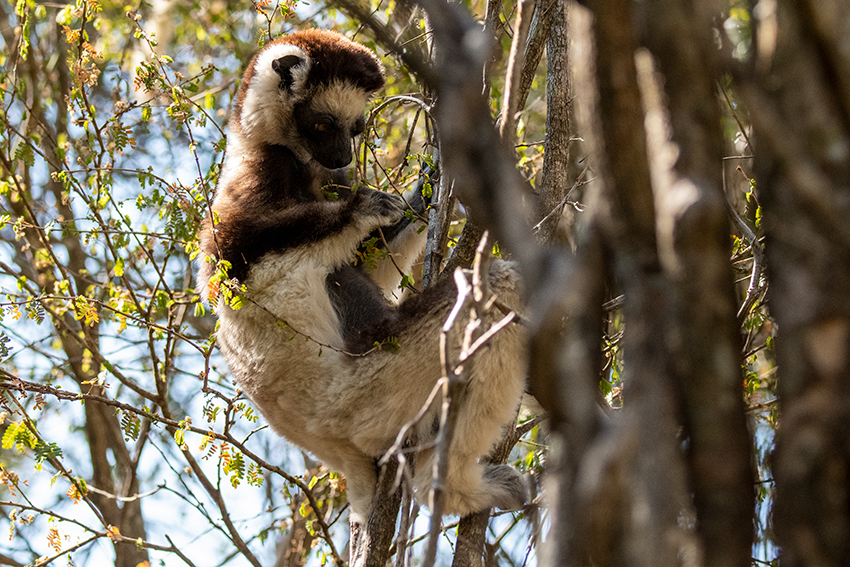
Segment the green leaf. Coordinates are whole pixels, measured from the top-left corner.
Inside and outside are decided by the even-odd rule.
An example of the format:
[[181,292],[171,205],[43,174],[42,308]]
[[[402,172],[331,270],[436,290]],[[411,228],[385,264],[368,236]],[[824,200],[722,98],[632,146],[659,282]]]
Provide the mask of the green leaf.
[[243,296],[239,295],[234,295],[230,302],[230,307],[234,310],[238,310],[242,308],[245,304],[245,300]]
[[10,354],[11,350],[8,345],[11,340],[6,334],[0,331],[0,358],[6,358]]
[[17,160],[23,161],[27,167],[31,167],[35,164],[34,153],[32,147],[27,143],[20,143],[16,149],[14,158]]
[[19,451],[23,451],[26,446],[33,448],[37,445],[37,439],[28,427],[24,421],[18,423],[12,422],[7,428],[0,443],[3,449],[10,449],[14,447]]
[[37,465],[40,466],[45,460],[59,458],[63,457],[63,452],[56,443],[43,443],[39,440],[34,448]]
[[9,425],[8,425],[0,443],[3,449],[11,449],[15,443],[18,426],[18,423],[13,422]]

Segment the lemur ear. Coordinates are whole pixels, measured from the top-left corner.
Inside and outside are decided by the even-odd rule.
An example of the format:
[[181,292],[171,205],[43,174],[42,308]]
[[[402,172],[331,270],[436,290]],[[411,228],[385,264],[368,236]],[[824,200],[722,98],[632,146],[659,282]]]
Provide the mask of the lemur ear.
[[305,60],[295,55],[288,55],[275,59],[272,63],[272,68],[280,77],[279,89],[291,90],[293,82],[292,68],[302,64]]

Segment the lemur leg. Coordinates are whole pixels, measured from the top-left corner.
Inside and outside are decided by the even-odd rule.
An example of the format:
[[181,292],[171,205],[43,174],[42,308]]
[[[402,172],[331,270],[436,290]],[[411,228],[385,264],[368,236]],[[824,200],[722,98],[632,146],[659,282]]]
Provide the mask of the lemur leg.
[[[487,455],[501,438],[506,427],[513,427],[516,413],[525,385],[525,330],[520,324],[511,323],[496,333],[474,358],[451,444],[448,453],[449,460],[446,480],[445,512],[463,514],[493,507],[511,510],[521,508],[528,498],[525,480],[510,466],[480,464],[479,459]],[[511,264],[497,260],[492,262],[489,273],[490,290],[506,308],[518,311],[520,306],[520,281]],[[418,466],[415,481],[421,494],[430,491],[433,463],[430,459]],[[487,317],[488,326],[505,315],[495,308]]]
[[346,455],[337,467],[345,476],[347,493],[350,506],[350,522],[365,526],[368,519],[377,482],[377,476],[374,458],[361,453],[356,449],[352,447],[350,454]]
[[[450,282],[427,290],[412,300],[421,302],[409,317],[409,326],[401,329],[398,336],[400,349],[398,353],[378,352],[351,361],[353,370],[345,398],[336,401],[334,413],[341,420],[339,425],[352,431],[352,442],[365,453],[379,456],[391,445],[400,429],[413,420],[442,374],[439,363],[439,331],[454,303],[456,292]],[[487,455],[501,436],[506,424],[511,426],[525,386],[525,332],[519,324],[511,323],[494,335],[475,357],[465,397],[459,401],[462,405],[449,455],[448,501],[455,513],[467,513],[493,506],[515,507],[526,499],[524,485],[518,475],[509,468],[486,468],[478,464],[478,459]],[[491,265],[489,273],[490,289],[508,309],[519,309],[519,278],[509,263],[496,260]],[[440,404],[438,397],[413,432],[421,439],[432,438]],[[345,409],[368,403],[372,410],[369,415],[353,415]],[[429,480],[428,463],[417,464],[419,485]],[[497,308],[488,317],[488,324],[497,321],[504,315]],[[404,302],[400,308],[403,313],[409,302]]]
[[[368,526],[369,514],[377,480],[373,459],[368,459],[368,468],[365,462],[358,464],[349,463],[349,468],[340,469],[345,471],[347,495],[350,503],[349,524],[350,529],[349,550],[349,567],[359,567],[363,565],[367,554],[366,542],[368,537]],[[368,492],[368,499],[365,498]]]
[[[512,467],[508,465],[479,464],[477,456],[453,454],[450,448],[448,470],[445,480],[444,513],[464,515],[490,508],[498,508],[504,510],[520,510],[527,501],[528,491],[523,477]],[[429,497],[433,476],[433,457],[417,463],[417,470],[413,481],[422,500]],[[426,501],[428,505],[432,505],[431,501]]]
[[[470,485],[480,479],[483,492],[492,502],[488,505],[506,509],[515,509],[525,503],[527,495],[525,482],[512,467],[496,465],[478,465],[476,461],[483,446],[488,453],[502,437],[505,427],[514,427],[516,415],[525,386],[526,366],[526,336],[524,327],[517,323],[511,323],[496,333],[474,358],[462,410],[459,415],[449,455],[450,459],[447,500],[447,510],[475,509],[479,505],[471,500],[477,492]],[[521,306],[521,282],[512,264],[496,260],[491,263],[489,274],[490,291],[498,298],[500,305],[519,313]],[[494,307],[487,316],[489,325],[495,323],[506,314]]]

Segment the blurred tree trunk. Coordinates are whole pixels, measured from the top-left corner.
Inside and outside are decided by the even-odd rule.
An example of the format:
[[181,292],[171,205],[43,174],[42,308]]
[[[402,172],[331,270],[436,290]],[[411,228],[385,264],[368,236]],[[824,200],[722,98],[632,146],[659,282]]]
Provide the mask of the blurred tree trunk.
[[652,0],[646,3],[644,36],[657,62],[666,96],[657,96],[659,108],[666,100],[673,141],[679,150],[672,176],[655,175],[659,215],[661,260],[670,279],[672,304],[668,343],[673,355],[672,376],[682,406],[681,413],[688,443],[687,463],[696,516],[696,528],[707,567],[747,567],[752,559],[754,497],[750,434],[747,427],[741,385],[741,342],[729,253],[731,246],[721,167],[723,154],[720,109],[716,89],[718,75],[711,35],[711,22],[714,15],[712,2],[692,1]]
[[843,0],[804,1],[778,0],[775,13],[766,10],[759,22],[755,68],[741,71],[739,83],[755,127],[757,149],[756,176],[763,209],[771,312],[778,324],[777,357],[779,367],[780,423],[774,465],[776,483],[775,524],[783,567],[817,566],[834,567],[850,565],[850,395],[847,386],[850,357],[850,174],[850,9]]
[[[714,91],[715,73],[706,52],[711,46],[707,34],[681,32],[707,23],[695,9],[649,2],[645,35],[655,42],[668,98],[656,97],[656,129],[648,134],[666,144],[667,133],[659,125],[667,111],[680,157],[672,177],[669,163],[653,159],[646,147],[645,115],[654,78],[650,60],[639,81],[635,65],[638,32],[629,2],[595,0],[587,3],[594,13],[595,69],[580,71],[576,84],[584,103],[582,135],[589,139],[602,186],[593,205],[600,216],[617,283],[625,294],[624,376],[624,409],[611,420],[615,428],[595,439],[578,471],[574,497],[579,509],[571,515],[580,526],[559,525],[558,530],[579,530],[572,549],[551,556],[550,564],[584,565],[589,560],[599,565],[749,564],[752,530],[753,493],[748,436],[741,397],[740,344],[728,255],[730,247],[720,171],[720,120]],[[689,513],[688,491],[694,494],[698,541],[680,527],[680,518]],[[682,422],[689,452],[685,456],[676,432]],[[589,53],[582,51],[575,60],[587,61]],[[673,29],[683,41],[670,36]]]
[[[598,96],[590,121],[595,163],[599,173],[602,192],[602,224],[605,243],[611,250],[614,275],[625,296],[623,311],[627,327],[623,339],[625,405],[606,437],[591,450],[601,467],[599,478],[589,477],[592,469],[583,471],[578,479],[584,493],[578,496],[587,507],[583,514],[590,517],[585,538],[586,553],[592,563],[602,566],[632,565],[644,566],[676,564],[681,538],[676,538],[678,517],[685,505],[683,470],[676,433],[677,410],[670,367],[672,357],[665,338],[670,329],[671,306],[669,292],[670,282],[661,265],[657,242],[657,221],[647,153],[643,110],[635,63],[638,36],[633,24],[632,3],[628,0],[594,0],[589,3],[594,15],[596,82]],[[571,556],[571,565],[584,565],[582,554]]]

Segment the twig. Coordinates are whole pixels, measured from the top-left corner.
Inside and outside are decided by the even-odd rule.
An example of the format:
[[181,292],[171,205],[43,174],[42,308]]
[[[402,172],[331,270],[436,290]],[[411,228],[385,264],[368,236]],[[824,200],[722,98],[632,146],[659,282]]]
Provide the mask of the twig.
[[436,398],[439,392],[443,389],[448,378],[442,377],[437,381],[417,414],[400,429],[393,444],[378,461],[378,466],[385,466],[393,456],[401,453],[404,442],[410,430],[423,419]]
[[159,486],[152,490],[145,493],[136,494],[132,496],[127,497],[113,494],[95,487],[91,483],[87,483],[86,486],[87,490],[107,497],[108,498],[122,502],[132,502],[159,492],[164,486]]
[[544,412],[530,420],[517,426],[514,433],[514,437],[517,439],[521,438],[524,435],[529,431],[541,423],[549,418],[548,413]]
[[751,152],[754,151],[748,135],[746,129],[738,115],[736,109],[729,96],[726,90],[720,82],[716,83],[723,96],[732,115],[738,126],[740,132],[744,138],[748,147],[749,147]]
[[[515,28],[515,33],[511,45],[505,81],[507,86],[503,100],[500,130],[500,137],[509,145],[513,145],[516,134],[516,115],[518,108],[521,77],[520,70],[523,64],[525,45],[536,0],[519,0]],[[524,53],[519,53],[521,48]]]
[[738,212],[729,200],[727,191],[725,191],[725,170],[723,176],[725,201],[728,214],[742,233],[743,237],[748,243],[753,253],[753,265],[748,288],[746,294],[745,299],[741,305],[737,314],[739,320],[743,319],[749,312],[758,298],[760,276],[764,268],[764,261],[765,259],[764,250],[755,233],[741,217]]
[[546,215],[535,225],[532,228],[533,231],[538,231],[543,223],[547,221],[552,216],[559,213],[567,203],[573,191],[580,186],[592,182],[595,178],[586,181],[582,181],[582,178],[589,169],[590,165],[587,165],[580,173],[571,187],[561,201]]
[[63,516],[54,512],[54,511],[43,509],[32,505],[19,503],[10,501],[0,501],[0,506],[8,506],[17,508],[21,510],[25,510],[52,517],[64,522],[72,523],[91,533],[96,534],[100,532],[88,526],[77,520]]
[[[22,380],[0,368],[0,376],[13,381],[9,382],[0,380],[0,391],[18,392],[23,391],[34,392],[51,395],[58,399],[71,400],[87,400],[118,408],[147,418],[154,422],[161,423],[171,428],[194,432],[209,438],[227,442],[235,447],[245,455],[262,467],[280,476],[290,483],[297,486],[304,493],[313,509],[317,511],[317,521],[321,529],[323,537],[328,544],[336,563],[341,567],[343,563],[333,543],[329,527],[322,517],[318,514],[320,507],[310,489],[302,480],[287,473],[282,469],[265,461],[251,451],[241,442],[230,434],[223,434],[210,430],[206,430],[143,410],[127,404],[94,394],[75,393],[32,382]],[[217,490],[211,485],[212,490]]]

